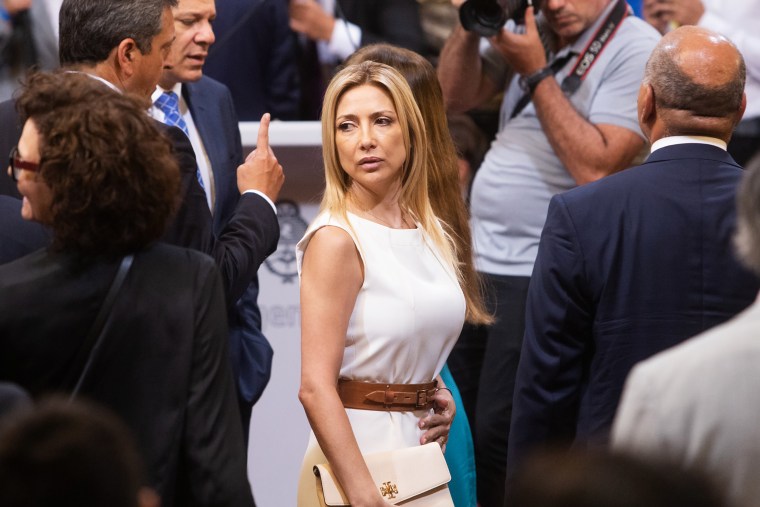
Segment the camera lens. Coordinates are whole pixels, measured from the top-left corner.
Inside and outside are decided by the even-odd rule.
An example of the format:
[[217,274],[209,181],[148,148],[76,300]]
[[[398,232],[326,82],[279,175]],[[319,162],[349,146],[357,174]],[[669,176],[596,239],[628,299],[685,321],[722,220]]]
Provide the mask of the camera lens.
[[[510,18],[520,23],[524,18],[524,14],[528,5],[527,0],[476,0],[467,0],[460,8],[460,21],[466,30],[475,32],[482,36],[486,37],[495,36]],[[533,0],[534,9],[539,9],[540,0]]]

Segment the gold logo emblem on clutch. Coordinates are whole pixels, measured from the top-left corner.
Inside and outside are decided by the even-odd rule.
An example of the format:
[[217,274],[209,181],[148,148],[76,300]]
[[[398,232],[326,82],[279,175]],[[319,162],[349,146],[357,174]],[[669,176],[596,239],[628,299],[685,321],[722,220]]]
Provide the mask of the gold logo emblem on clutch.
[[387,497],[389,499],[393,499],[398,493],[398,489],[396,485],[390,482],[385,482],[380,489],[380,491],[383,497]]

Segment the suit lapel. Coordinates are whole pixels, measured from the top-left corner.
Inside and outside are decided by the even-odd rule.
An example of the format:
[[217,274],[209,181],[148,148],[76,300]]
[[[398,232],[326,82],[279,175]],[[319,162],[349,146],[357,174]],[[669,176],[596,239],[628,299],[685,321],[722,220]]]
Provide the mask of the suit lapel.
[[183,95],[190,111],[197,131],[210,162],[215,182],[215,221],[220,201],[225,196],[221,195],[223,185],[218,184],[224,176],[219,173],[226,162],[224,154],[225,144],[214,134],[223,132],[222,126],[218,112],[208,107],[209,101],[205,88],[200,82],[183,84]]
[[215,120],[214,115],[210,113],[207,107],[207,100],[204,90],[195,83],[185,83],[183,87],[183,95],[189,107],[194,123],[214,170],[220,161],[216,145],[213,141],[213,131]]

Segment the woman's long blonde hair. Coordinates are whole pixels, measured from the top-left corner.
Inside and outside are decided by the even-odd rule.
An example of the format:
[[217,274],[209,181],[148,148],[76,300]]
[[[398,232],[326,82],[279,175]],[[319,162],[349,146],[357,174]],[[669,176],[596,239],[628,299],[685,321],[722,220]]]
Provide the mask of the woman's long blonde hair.
[[373,44],[361,48],[348,59],[347,65],[357,64],[366,61],[372,61],[388,65],[401,73],[408,83],[423,117],[428,138],[428,182],[430,202],[434,213],[443,222],[446,232],[450,237],[459,267],[460,283],[467,303],[467,321],[474,324],[487,324],[493,321],[492,315],[487,311],[484,301],[482,281],[474,267],[471,235],[468,210],[462,197],[459,184],[457,152],[449,131],[441,88],[434,68],[425,58],[412,51],[387,44]]
[[321,210],[347,219],[347,195],[352,180],[340,165],[335,136],[337,106],[344,93],[353,88],[363,85],[374,86],[388,93],[393,103],[402,133],[406,155],[402,169],[399,205],[417,220],[426,234],[439,250],[444,260],[453,270],[461,284],[462,276],[452,240],[439,224],[430,203],[428,191],[428,141],[422,116],[407,82],[399,72],[389,66],[371,61],[347,66],[332,79],[325,93],[322,112],[323,159],[325,170],[326,186],[321,205]]

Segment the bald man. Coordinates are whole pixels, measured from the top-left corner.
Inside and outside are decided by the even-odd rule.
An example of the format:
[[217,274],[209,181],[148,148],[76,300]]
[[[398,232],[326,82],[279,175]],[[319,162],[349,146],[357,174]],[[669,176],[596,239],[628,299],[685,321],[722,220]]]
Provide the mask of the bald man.
[[667,34],[656,47],[648,61],[638,97],[638,117],[642,131],[652,143],[652,152],[644,164],[556,196],[551,201],[528,294],[525,337],[517,376],[508,463],[510,476],[528,451],[542,444],[601,443],[606,440],[627,374],[635,363],[729,319],[752,303],[758,292],[758,281],[738,264],[732,253],[731,242],[735,218],[734,199],[742,170],[726,151],[726,146],[745,109],[745,66],[734,44],[716,33],[698,27],[684,27]]

